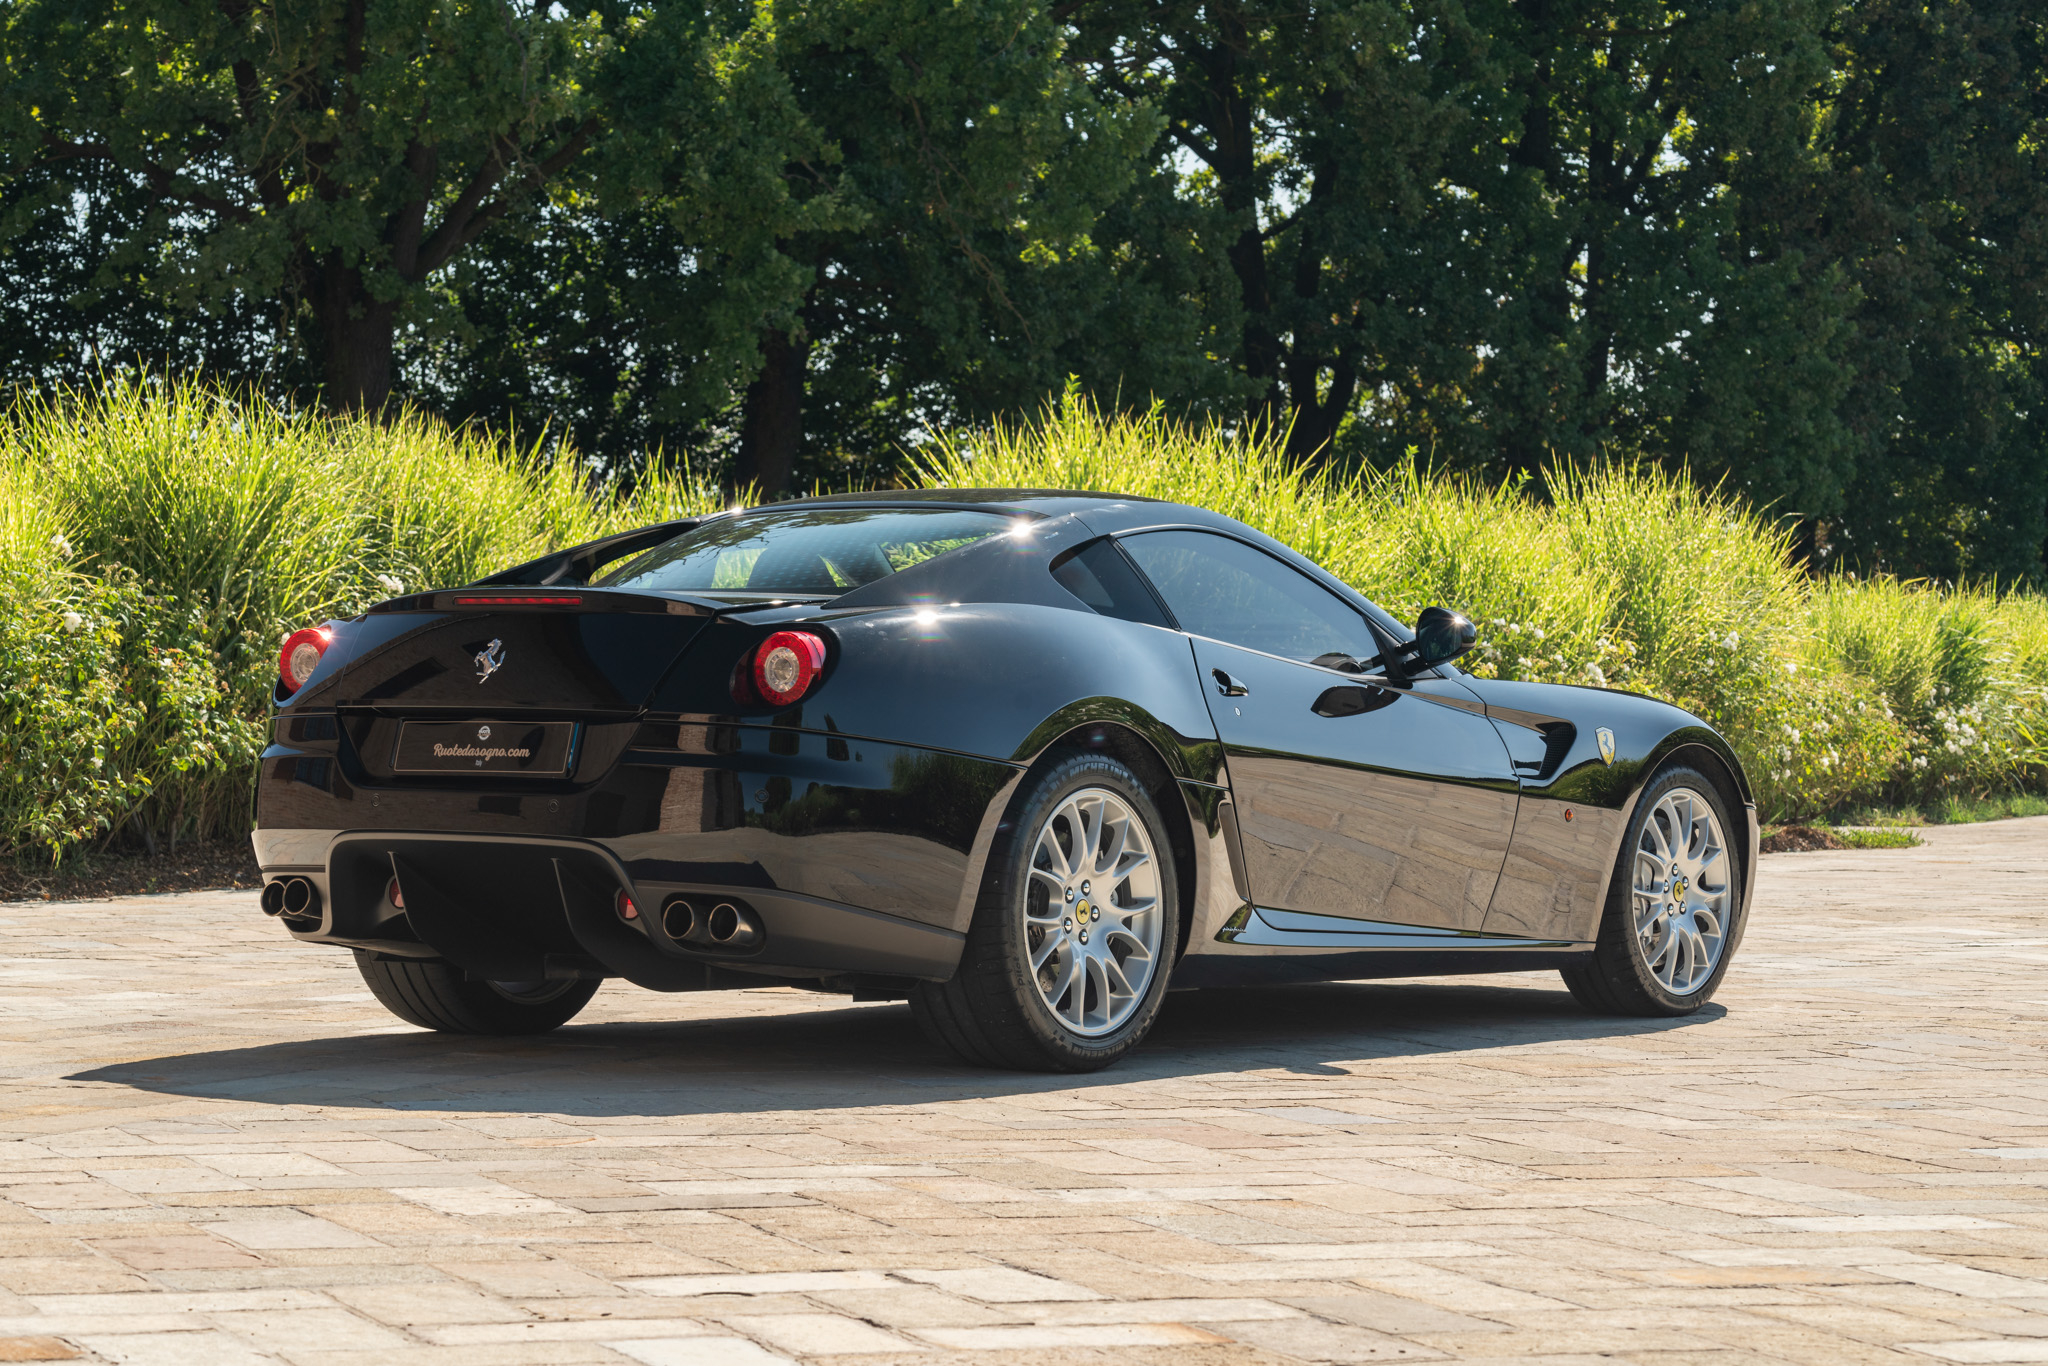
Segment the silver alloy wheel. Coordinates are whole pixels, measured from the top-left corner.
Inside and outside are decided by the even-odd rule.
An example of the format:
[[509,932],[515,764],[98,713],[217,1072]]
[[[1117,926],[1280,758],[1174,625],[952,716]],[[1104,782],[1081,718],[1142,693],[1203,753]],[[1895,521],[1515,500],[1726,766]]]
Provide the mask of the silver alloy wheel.
[[1723,954],[1732,905],[1731,866],[1719,820],[1705,796],[1681,786],[1663,794],[1644,824],[1635,854],[1632,881],[1632,922],[1636,945],[1652,975],[1671,994],[1683,997],[1701,989],[1710,979]]
[[1028,961],[1042,1001],[1067,1030],[1084,1038],[1108,1034],[1126,1021],[1144,998],[1155,971],[1162,933],[1161,883],[1153,839],[1142,818],[1115,791],[1089,787],[1066,797],[1045,821],[1034,844],[1023,926]]

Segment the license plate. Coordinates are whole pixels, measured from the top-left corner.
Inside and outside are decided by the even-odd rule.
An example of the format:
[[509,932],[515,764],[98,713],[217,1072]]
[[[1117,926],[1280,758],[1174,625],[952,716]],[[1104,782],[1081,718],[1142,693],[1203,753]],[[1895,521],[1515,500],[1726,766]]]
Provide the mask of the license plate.
[[527,776],[563,776],[568,770],[577,725],[570,722],[517,722],[481,720],[453,723],[406,721],[401,727],[393,762],[395,772],[414,774],[509,774]]

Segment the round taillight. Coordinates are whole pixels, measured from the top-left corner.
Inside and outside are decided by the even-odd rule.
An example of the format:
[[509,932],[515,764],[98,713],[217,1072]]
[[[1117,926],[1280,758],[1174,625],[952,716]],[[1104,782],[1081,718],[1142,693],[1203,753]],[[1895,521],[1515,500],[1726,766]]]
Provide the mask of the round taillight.
[[623,921],[631,922],[638,919],[639,913],[636,904],[627,892],[621,890],[616,893],[615,900],[615,907],[618,917]]
[[333,632],[329,626],[303,628],[288,636],[282,646],[279,667],[280,676],[286,691],[296,692],[312,675],[332,642]]
[[788,705],[800,699],[808,690],[825,662],[825,644],[819,637],[807,632],[784,631],[771,634],[755,651],[752,672],[755,687],[762,700],[778,706]]
[[397,879],[393,877],[388,883],[386,895],[390,904],[401,911],[405,909],[405,902],[401,887]]

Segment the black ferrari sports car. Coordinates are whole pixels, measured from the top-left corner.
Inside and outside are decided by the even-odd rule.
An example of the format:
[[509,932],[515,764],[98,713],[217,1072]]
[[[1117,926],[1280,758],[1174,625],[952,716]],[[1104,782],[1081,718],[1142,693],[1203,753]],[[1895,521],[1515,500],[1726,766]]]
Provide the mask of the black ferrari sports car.
[[1085,1071],[1111,1063],[1145,1036],[1169,988],[1556,968],[1583,1005],[1611,1014],[1680,1015],[1700,1008],[1729,967],[1750,899],[1760,829],[1743,770],[1723,737],[1681,709],[1622,691],[1476,679],[1455,667],[1477,635],[1462,615],[1430,607],[1412,631],[1302,556],[1233,520],[1190,506],[1096,493],[937,490],[818,498],[663,524],[568,549],[460,588],[402,596],[287,639],[256,805],[263,908],[302,941],[348,946],[375,995],[399,1018],[436,1030],[516,1034],[559,1026],[613,976],[661,992],[786,983],[872,1000],[906,998],[926,1032],[973,1063]]

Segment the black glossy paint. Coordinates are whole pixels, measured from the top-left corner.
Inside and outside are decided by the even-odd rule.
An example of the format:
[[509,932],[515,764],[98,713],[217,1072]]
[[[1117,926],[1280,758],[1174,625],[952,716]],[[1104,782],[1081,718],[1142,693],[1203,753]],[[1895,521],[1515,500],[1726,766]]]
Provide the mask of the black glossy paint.
[[[1053,565],[1112,534],[1169,526],[1222,530],[1270,551],[1346,599],[1395,641],[1407,633],[1357,594],[1277,543],[1207,511],[1136,499],[950,490],[830,501],[985,507],[1013,514],[1016,528],[827,601],[734,605],[688,595],[611,592],[580,586],[610,552],[580,547],[497,577],[582,598],[574,607],[460,607],[454,590],[403,598],[336,627],[336,646],[300,694],[284,698],[258,783],[256,848],[266,873],[307,875],[323,893],[323,922],[298,937],[402,955],[439,954],[481,974],[602,973],[673,991],[779,975],[873,984],[949,975],[1006,808],[1031,766],[1060,744],[1108,748],[1162,785],[1188,892],[1184,985],[1554,964],[1540,952],[1485,948],[1482,934],[1571,945],[1590,940],[1635,794],[1671,755],[1708,766],[1741,804],[1747,789],[1726,742],[1677,708],[1619,692],[1471,680],[1452,668],[1412,682],[1359,678],[1092,611],[1054,576]],[[391,760],[405,721],[575,725],[572,764],[562,776],[398,773]],[[737,955],[672,942],[615,914],[620,890],[654,912],[673,897],[740,898],[768,928],[760,949]],[[795,626],[826,641],[826,665],[810,694],[786,709],[736,699],[732,680],[764,637]],[[1288,911],[1463,932],[1440,949],[1352,952],[1343,935],[1285,941]],[[1231,935],[1253,901],[1276,912],[1260,936]],[[386,903],[391,878],[423,890],[410,915]],[[1603,725],[1617,737],[1613,764],[1602,761],[1593,735]],[[1224,696],[1215,669],[1246,690]],[[496,669],[477,661],[497,641]]]
[[[1208,700],[1225,748],[1253,900],[1259,905],[1300,912],[1457,929],[1479,929],[1483,921],[1513,832],[1517,795],[1506,749],[1493,727],[1454,680],[1365,687],[1334,671],[1196,638],[1196,660],[1211,683]],[[1364,692],[1363,705],[1354,714],[1331,716],[1317,710],[1332,687]],[[1213,676],[1224,672],[1246,691],[1229,696]]]

